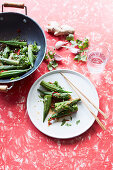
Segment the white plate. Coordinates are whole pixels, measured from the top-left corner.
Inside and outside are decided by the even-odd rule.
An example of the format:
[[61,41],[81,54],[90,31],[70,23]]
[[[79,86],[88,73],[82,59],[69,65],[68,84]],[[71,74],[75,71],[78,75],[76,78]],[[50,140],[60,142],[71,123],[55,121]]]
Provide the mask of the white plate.
[[[68,70],[56,70],[45,74],[35,81],[35,82],[32,86],[29,92],[27,100],[27,108],[29,116],[32,122],[36,127],[39,130],[43,133],[51,137],[63,139],[75,137],[81,134],[87,130],[91,127],[95,120],[94,118],[84,104],[81,101],[78,105],[78,109],[77,113],[73,113],[72,116],[72,120],[68,121],[67,123],[72,125],[67,127],[65,123],[62,127],[61,124],[61,120],[57,122],[54,122],[52,125],[48,126],[48,117],[50,116],[49,114],[44,123],[43,122],[43,108],[44,108],[42,100],[39,96],[41,94],[36,90],[41,87],[40,86],[40,82],[43,80],[49,82],[47,81],[55,82],[53,81],[58,81],[58,82],[65,90],[72,91],[72,98],[76,98],[77,96],[76,94],[59,72],[60,72],[64,73],[66,77],[82,91],[87,97],[93,101],[95,105],[99,107],[99,100],[97,92],[95,88],[91,82],[84,76],[74,71]],[[99,112],[95,109],[89,104],[88,104],[91,109],[95,112],[95,116]],[[76,121],[80,120],[80,122],[77,126]]]

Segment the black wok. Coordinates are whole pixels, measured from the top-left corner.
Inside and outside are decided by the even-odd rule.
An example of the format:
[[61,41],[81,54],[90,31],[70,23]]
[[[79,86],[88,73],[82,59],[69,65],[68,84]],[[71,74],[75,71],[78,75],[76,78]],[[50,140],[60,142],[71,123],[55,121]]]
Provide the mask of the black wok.
[[[33,42],[36,41],[41,48],[39,52],[35,61],[34,66],[31,70],[21,76],[17,79],[12,79],[14,80],[8,79],[0,79],[0,83],[9,83],[21,80],[26,77],[33,73],[39,66],[43,60],[45,55],[46,49],[46,39],[44,33],[42,29],[39,25],[39,24],[34,21],[34,20],[27,16],[19,13],[11,12],[4,12],[0,13],[0,40],[10,40],[16,38],[20,33],[20,39],[25,40],[27,40],[28,44]],[[27,8],[23,4],[19,5],[21,6],[13,4],[9,4],[9,6],[14,7],[25,8],[26,13],[27,15]],[[3,11],[3,6],[8,6],[7,4],[1,6]]]

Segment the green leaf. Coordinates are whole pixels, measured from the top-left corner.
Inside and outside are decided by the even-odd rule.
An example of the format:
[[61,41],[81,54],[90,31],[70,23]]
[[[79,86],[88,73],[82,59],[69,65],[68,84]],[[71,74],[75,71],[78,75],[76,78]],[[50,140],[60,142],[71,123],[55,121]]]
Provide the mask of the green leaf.
[[89,45],[89,40],[85,38],[83,42],[83,49],[87,48]]
[[75,60],[76,60],[80,61],[81,59],[81,54],[79,54],[75,56],[74,59]]
[[70,116],[70,120],[72,120],[72,116]]
[[47,66],[48,70],[51,71],[53,70],[53,68],[50,62]]
[[76,41],[77,45],[83,44],[82,43],[82,41],[78,39]]
[[83,61],[87,61],[87,56],[85,55],[81,55],[81,59],[79,60]]
[[53,51],[48,51],[48,55],[50,59],[53,59],[55,54]]
[[62,126],[66,123],[66,119],[63,119],[61,125]]
[[46,53],[44,59],[48,60],[47,59],[49,58],[47,54]]
[[80,122],[80,120],[77,120],[76,122],[77,126]]
[[50,70],[51,72],[52,69],[57,67],[58,66],[58,62],[57,64],[55,60],[51,60],[47,66],[49,71]]
[[55,60],[52,60],[51,63],[52,63],[52,67],[55,68],[58,66],[58,62],[57,64]]
[[66,123],[65,125],[67,126],[71,126],[73,124]]
[[66,38],[66,40],[70,42],[70,41],[74,41],[74,35],[73,34],[69,34]]
[[85,38],[84,41],[82,41],[78,39],[77,38],[76,42],[79,48],[83,50],[84,49],[88,47],[89,45],[89,40]]

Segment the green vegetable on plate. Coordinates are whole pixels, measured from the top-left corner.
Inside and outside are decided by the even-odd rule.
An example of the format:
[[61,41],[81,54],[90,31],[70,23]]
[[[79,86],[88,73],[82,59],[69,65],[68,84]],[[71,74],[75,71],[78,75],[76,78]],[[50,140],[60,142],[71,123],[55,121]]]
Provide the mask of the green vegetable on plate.
[[64,110],[70,110],[74,104],[76,104],[82,99],[78,98],[77,99],[70,101],[64,102],[63,104],[59,105],[56,107],[55,108],[55,112],[58,113],[59,113]]
[[40,84],[40,85],[46,89],[51,91],[54,92],[66,93],[70,93],[72,92],[66,91],[52,83],[48,82],[45,82],[43,79]]
[[44,122],[47,116],[51,105],[51,101],[52,97],[51,95],[45,95],[44,98],[44,105],[43,118],[43,122]]
[[51,115],[51,117],[47,120],[50,121],[52,120],[50,119],[57,119],[65,116],[69,116],[71,113],[76,112],[78,111],[78,107],[77,104],[73,104],[72,106],[67,108],[67,110],[64,110],[60,112],[57,112]]
[[54,98],[58,99],[62,99],[67,100],[71,98],[71,95],[67,93],[64,93],[52,92],[45,91],[38,89],[38,91],[45,95],[50,95]]

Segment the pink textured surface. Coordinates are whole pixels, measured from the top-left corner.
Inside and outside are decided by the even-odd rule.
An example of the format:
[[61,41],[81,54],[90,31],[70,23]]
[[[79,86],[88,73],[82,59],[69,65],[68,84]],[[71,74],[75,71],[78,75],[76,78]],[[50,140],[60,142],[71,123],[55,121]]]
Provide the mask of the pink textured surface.
[[[29,118],[26,108],[26,99],[31,86],[39,77],[48,71],[44,61],[34,73],[24,80],[15,83],[13,89],[6,93],[0,93],[0,170],[35,170],[54,169],[58,170],[65,169],[88,170],[105,170],[103,169],[109,170],[113,169],[113,129],[113,54],[112,50],[113,40],[112,34],[113,34],[113,0],[97,0],[93,1],[85,0],[61,0],[22,0],[28,8],[28,16],[32,18],[39,23],[41,27],[45,30],[45,25],[49,22],[47,21],[55,20],[62,24],[69,24],[75,28],[75,37],[83,39],[86,36],[90,38],[90,44],[106,43],[109,48],[111,54],[110,58],[102,75],[97,77],[90,75],[87,69],[86,63],[78,63],[73,60],[73,55],[67,50],[63,49],[57,52],[62,55],[65,60],[60,63],[58,68],[67,68],[81,73],[90,79],[96,88],[99,96],[100,104],[100,108],[108,115],[108,119],[106,121],[99,113],[99,117],[108,130],[103,131],[96,122],[93,125],[87,132],[75,138],[66,140],[53,139],[44,135],[34,127]],[[49,34],[45,31],[47,42],[47,48],[51,49],[59,39]],[[9,8],[5,9],[5,11],[15,11],[15,9]],[[16,9],[16,11],[24,13],[23,10]],[[0,5],[5,1],[0,1]]]

